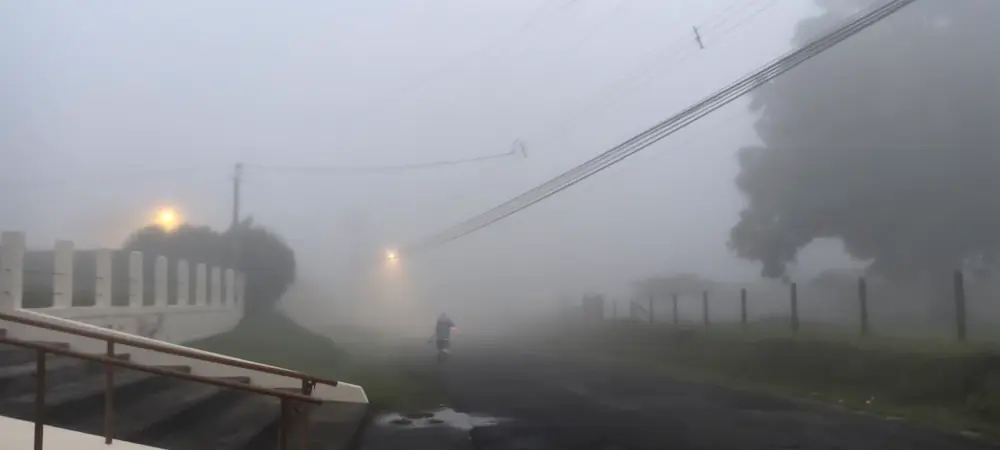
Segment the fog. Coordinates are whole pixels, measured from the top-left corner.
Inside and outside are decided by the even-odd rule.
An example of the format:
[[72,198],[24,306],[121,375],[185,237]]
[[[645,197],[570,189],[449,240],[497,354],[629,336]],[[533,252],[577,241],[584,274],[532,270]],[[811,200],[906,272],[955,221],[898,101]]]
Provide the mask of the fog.
[[[0,144],[5,172],[0,200],[0,229],[27,231],[30,246],[44,247],[57,238],[73,239],[80,247],[117,246],[164,204],[177,208],[188,222],[226,228],[230,219],[232,165],[245,162],[242,212],[285,236],[298,258],[298,280],[283,307],[306,324],[357,323],[428,331],[435,315],[447,310],[461,328],[486,326],[554,310],[560,298],[578,299],[591,291],[626,300],[639,279],[690,272],[721,283],[756,283],[761,264],[737,256],[726,245],[747,201],[734,182],[740,170],[739,149],[760,144],[747,101],[741,99],[639,154],[553,198],[460,240],[387,264],[382,253],[416,241],[492,207],[604,151],[791,49],[798,22],[821,11],[812,1],[728,0],[510,0],[486,2],[387,0],[311,2],[280,6],[262,1],[77,3],[9,0],[0,7]],[[792,279],[807,279],[826,270],[859,267],[834,236],[822,237],[802,250],[787,271]],[[523,142],[528,155],[410,171],[363,172],[279,171],[266,166],[367,167],[469,158],[507,152],[517,139]],[[698,26],[705,48],[700,48],[691,26]]]

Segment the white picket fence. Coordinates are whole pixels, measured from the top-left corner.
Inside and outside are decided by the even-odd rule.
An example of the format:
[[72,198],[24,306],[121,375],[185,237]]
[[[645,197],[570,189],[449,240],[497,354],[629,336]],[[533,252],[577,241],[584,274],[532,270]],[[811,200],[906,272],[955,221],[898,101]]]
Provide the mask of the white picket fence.
[[[51,306],[30,309],[36,312],[177,344],[195,341],[231,330],[242,320],[245,303],[245,277],[241,272],[196,262],[193,266],[186,260],[170,261],[164,256],[156,256],[153,269],[152,303],[145,302],[144,257],[139,251],[128,254],[127,273],[113,273],[112,251],[107,249],[94,250],[94,269],[92,274],[74,274],[74,244],[70,241],[57,241],[54,248],[51,275]],[[25,235],[21,232],[3,232],[0,236],[0,310],[24,310],[25,282]],[[74,304],[74,278],[93,276],[93,305],[83,306]],[[112,302],[114,277],[125,276],[128,280],[127,304],[117,305]],[[168,288],[170,263],[176,268],[175,289]],[[190,282],[193,277],[194,290],[192,295]]]

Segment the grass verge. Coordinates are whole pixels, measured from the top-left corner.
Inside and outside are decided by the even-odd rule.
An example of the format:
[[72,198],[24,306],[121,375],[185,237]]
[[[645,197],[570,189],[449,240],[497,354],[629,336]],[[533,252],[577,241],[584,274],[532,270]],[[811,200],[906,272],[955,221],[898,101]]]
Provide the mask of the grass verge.
[[351,354],[326,337],[303,328],[279,311],[271,315],[259,317],[248,317],[232,331],[190,344],[194,348],[299,371],[359,385],[365,390],[374,409],[409,410],[437,404],[438,398],[437,392],[428,384],[407,374],[399,368],[384,361],[369,359],[361,355]]
[[708,332],[632,323],[616,323],[601,327],[565,328],[550,340],[559,350],[604,355],[614,355],[615,359],[668,372],[673,376],[788,397],[835,404],[857,412],[904,419],[947,430],[977,433],[995,440],[1000,437],[1000,352],[993,346],[927,345],[904,345],[895,340],[865,339],[825,339],[814,336],[782,337]]

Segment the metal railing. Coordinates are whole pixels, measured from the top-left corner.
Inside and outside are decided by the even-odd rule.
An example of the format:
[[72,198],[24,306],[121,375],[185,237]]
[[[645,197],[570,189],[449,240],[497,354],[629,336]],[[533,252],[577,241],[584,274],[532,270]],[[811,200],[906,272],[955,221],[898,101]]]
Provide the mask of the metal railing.
[[[278,449],[287,450],[294,434],[304,449],[307,442],[307,416],[297,417],[295,406],[304,404],[319,405],[324,401],[311,395],[315,384],[337,385],[337,381],[314,376],[299,372],[192,350],[147,340],[107,334],[0,312],[0,321],[6,321],[106,341],[106,351],[104,355],[81,352],[51,343],[22,340],[10,337],[0,329],[0,343],[36,350],[36,388],[34,430],[34,450],[42,450],[44,433],[46,378],[46,358],[49,353],[103,364],[105,369],[104,418],[104,431],[105,443],[110,445],[114,438],[114,368],[118,367],[258,394],[276,397],[280,402]],[[287,389],[261,387],[221,377],[211,377],[194,374],[174,368],[135,363],[119,357],[114,353],[116,344],[153,351],[270,374],[295,378],[301,380],[301,387],[297,393]],[[292,433],[295,426],[300,427],[298,433]]]

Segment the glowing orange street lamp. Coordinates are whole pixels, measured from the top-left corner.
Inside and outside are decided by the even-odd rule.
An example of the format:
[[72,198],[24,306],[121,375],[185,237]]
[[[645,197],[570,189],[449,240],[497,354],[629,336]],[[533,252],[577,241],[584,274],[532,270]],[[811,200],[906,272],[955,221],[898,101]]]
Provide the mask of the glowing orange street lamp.
[[174,208],[164,207],[157,212],[154,220],[155,224],[167,232],[171,232],[178,228],[181,222],[180,216]]

